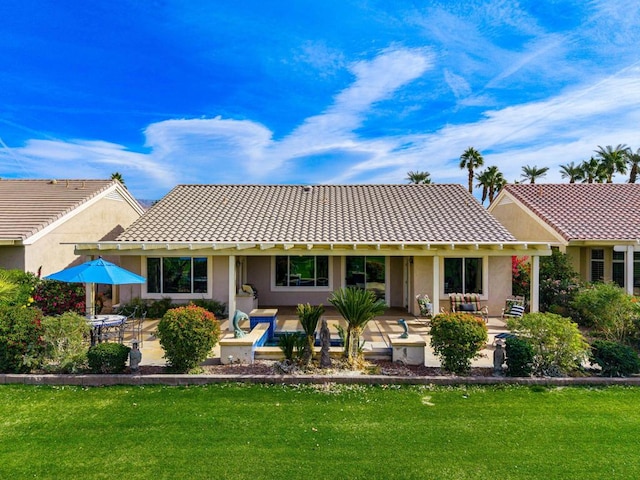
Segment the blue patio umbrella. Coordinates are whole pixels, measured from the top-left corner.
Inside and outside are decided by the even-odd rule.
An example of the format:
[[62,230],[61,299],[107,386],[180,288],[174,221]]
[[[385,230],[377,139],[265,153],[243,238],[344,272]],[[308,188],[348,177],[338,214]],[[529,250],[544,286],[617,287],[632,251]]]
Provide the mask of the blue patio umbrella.
[[99,257],[99,258],[52,274],[45,277],[45,279],[61,281],[71,283],[87,283],[87,314],[93,315],[93,284],[108,284],[112,285],[129,284],[138,284],[145,283],[146,279],[141,276],[120,267]]

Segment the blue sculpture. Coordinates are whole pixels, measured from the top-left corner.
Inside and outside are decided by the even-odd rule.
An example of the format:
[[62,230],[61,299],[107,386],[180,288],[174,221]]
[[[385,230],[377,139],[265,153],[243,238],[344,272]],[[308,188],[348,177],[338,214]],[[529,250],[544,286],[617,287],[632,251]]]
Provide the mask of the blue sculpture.
[[242,320],[248,320],[249,316],[245,313],[238,310],[236,310],[232,320],[232,324],[234,329],[234,338],[242,338],[247,334],[242,330],[240,328],[238,323]]
[[402,318],[398,320],[398,324],[399,324],[403,327],[404,331],[400,336],[399,338],[407,338],[409,337],[408,326],[404,318]]

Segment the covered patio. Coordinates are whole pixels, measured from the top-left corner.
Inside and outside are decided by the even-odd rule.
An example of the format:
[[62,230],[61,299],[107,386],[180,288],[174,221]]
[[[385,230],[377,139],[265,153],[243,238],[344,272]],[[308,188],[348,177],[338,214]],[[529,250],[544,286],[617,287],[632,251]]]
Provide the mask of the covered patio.
[[[410,334],[418,335],[425,339],[426,343],[425,356],[425,365],[431,367],[439,367],[440,363],[433,353],[430,346],[429,323],[428,319],[417,317],[408,313],[406,309],[398,308],[389,308],[381,315],[369,322],[363,334],[365,358],[383,360],[391,360],[392,354],[391,338],[398,338],[404,331],[398,321],[401,317],[406,320]],[[164,365],[163,351],[157,339],[154,335],[158,320],[145,320],[143,328],[142,365]],[[507,331],[505,323],[499,316],[490,316],[487,324],[489,336],[487,344],[482,353],[483,357],[475,360],[472,366],[489,368],[493,366],[492,355],[494,348],[493,344],[496,335]],[[302,331],[295,308],[290,306],[272,306],[278,310],[276,325],[276,332],[295,331]],[[328,322],[332,338],[338,338],[336,325],[346,326],[346,322],[333,307],[328,306],[323,316]],[[275,346],[260,347],[256,353],[256,360],[278,360],[283,357],[279,347]],[[216,363],[220,361],[220,347],[216,345],[209,361]],[[229,326],[229,319],[222,319],[221,324],[222,334],[228,334]],[[342,347],[331,347],[332,355],[339,355],[342,351]],[[249,331],[249,321],[245,320],[239,324],[245,331]]]

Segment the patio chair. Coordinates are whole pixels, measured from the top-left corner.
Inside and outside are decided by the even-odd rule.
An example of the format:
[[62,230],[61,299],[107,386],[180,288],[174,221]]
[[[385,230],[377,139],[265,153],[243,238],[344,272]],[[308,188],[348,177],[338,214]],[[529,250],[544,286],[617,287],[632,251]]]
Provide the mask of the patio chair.
[[505,306],[502,310],[501,319],[510,318],[519,318],[523,316],[525,309],[525,298],[522,296],[508,296],[505,302]]
[[131,333],[131,342],[137,341],[139,347],[143,347],[143,336],[142,334],[144,322],[146,319],[147,313],[145,310],[140,317],[132,319],[129,325],[129,329]]

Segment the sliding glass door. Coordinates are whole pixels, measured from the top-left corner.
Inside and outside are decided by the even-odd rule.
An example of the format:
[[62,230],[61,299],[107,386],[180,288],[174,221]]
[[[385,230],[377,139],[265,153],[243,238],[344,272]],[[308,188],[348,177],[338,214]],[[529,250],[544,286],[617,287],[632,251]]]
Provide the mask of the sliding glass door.
[[386,282],[386,258],[382,256],[346,256],[346,278],[345,280],[346,286],[353,286],[371,291],[375,294],[377,298],[385,300]]

